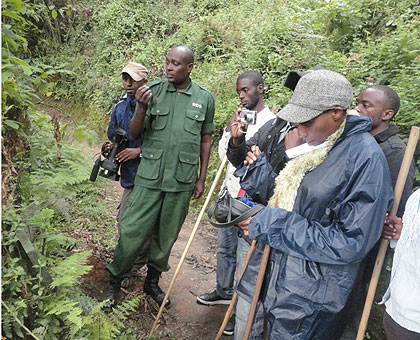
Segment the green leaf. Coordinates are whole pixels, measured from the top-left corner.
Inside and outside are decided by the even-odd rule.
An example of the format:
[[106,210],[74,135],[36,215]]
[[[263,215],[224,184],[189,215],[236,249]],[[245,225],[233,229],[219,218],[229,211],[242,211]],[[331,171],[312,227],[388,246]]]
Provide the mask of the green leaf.
[[28,63],[27,63],[23,60],[19,58],[15,57],[9,57],[9,59],[20,65],[25,66],[29,66]]
[[7,16],[16,20],[20,20],[22,19],[17,13],[9,11],[3,11],[2,14],[2,16]]
[[19,128],[19,123],[16,121],[7,119],[3,119],[3,124],[15,130],[18,130]]
[[52,10],[51,13],[53,19],[56,19],[57,15],[57,11],[56,10]]

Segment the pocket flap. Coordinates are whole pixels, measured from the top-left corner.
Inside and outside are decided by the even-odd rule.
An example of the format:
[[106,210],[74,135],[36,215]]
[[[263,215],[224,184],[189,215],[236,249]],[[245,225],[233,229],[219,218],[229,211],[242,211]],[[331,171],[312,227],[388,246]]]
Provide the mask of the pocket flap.
[[197,121],[204,121],[205,117],[203,113],[198,111],[191,110],[187,110],[186,115],[188,118],[193,119]]
[[194,155],[190,153],[184,151],[180,151],[179,156],[179,160],[183,163],[191,164],[192,165],[196,165],[197,163],[197,157]]
[[158,149],[143,149],[142,152],[142,158],[151,159],[160,159],[162,155],[163,151],[164,150]]
[[162,116],[170,114],[169,113],[169,108],[165,108],[159,107],[161,108],[152,107],[151,110],[151,114],[154,115]]

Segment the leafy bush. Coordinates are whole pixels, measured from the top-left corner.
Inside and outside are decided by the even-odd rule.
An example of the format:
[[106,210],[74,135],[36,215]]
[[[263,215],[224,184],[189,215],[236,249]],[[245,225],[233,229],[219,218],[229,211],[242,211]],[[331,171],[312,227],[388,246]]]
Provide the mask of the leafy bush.
[[[389,84],[399,91],[403,104],[397,123],[403,126],[420,121],[411,115],[419,92],[415,85],[418,81],[419,12],[419,6],[414,0],[396,1],[365,0],[358,2],[348,0],[327,2],[318,0],[289,2],[285,1],[250,1],[233,2],[192,0],[184,2],[183,6],[170,2],[145,3],[135,8],[126,0],[99,3],[91,18],[91,31],[85,34],[85,41],[66,45],[57,58],[70,61],[65,65],[71,66],[70,55],[78,54],[74,69],[76,75],[68,79],[68,83],[60,83],[64,88],[72,86],[71,94],[89,101],[88,105],[94,107],[92,117],[99,115],[105,129],[106,116],[102,112],[109,112],[113,104],[113,100],[122,90],[119,73],[126,61],[133,60],[145,64],[151,71],[150,79],[162,76],[165,53],[169,47],[178,44],[187,44],[195,51],[196,63],[193,79],[214,93],[216,97],[216,125],[220,130],[238,105],[234,86],[236,77],[246,69],[258,69],[265,78],[267,90],[265,96],[267,104],[281,108],[288,100],[290,93],[282,84],[288,71],[292,69],[305,69],[318,65],[326,67],[342,73],[350,79],[357,93],[370,84]],[[87,45],[88,49],[81,50],[80,46]],[[84,85],[74,88],[75,83]]]

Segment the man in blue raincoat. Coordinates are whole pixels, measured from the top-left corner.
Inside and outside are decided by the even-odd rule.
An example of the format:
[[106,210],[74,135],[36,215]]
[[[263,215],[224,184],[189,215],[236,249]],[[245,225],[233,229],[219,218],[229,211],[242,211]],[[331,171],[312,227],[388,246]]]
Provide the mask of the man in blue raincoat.
[[251,301],[264,245],[272,247],[266,273],[261,298],[270,339],[316,339],[323,340],[334,339],[339,335],[340,313],[353,286],[360,263],[380,237],[386,212],[391,207],[393,195],[390,174],[383,152],[369,133],[371,123],[368,118],[347,114],[346,110],[351,105],[353,94],[351,85],[345,77],[328,70],[318,70],[305,75],[300,79],[288,104],[278,115],[296,126],[300,137],[310,146],[317,146],[289,161],[277,178],[275,191],[267,207],[256,216],[243,222],[239,226],[259,243],[251,258],[250,263],[237,287],[238,294]]

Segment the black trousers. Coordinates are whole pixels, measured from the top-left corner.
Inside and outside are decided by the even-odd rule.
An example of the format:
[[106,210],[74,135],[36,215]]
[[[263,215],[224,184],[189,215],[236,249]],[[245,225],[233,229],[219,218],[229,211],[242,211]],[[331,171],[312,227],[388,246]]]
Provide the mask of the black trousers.
[[414,332],[407,329],[401,326],[392,319],[386,311],[385,311],[383,320],[383,324],[387,340],[420,340],[420,333]]

